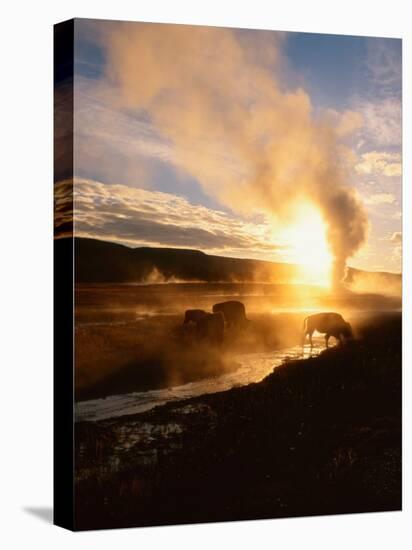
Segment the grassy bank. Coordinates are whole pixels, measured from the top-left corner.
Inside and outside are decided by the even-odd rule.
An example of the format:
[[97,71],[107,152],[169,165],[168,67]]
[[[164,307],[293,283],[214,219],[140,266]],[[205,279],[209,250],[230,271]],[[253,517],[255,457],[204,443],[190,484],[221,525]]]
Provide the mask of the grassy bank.
[[401,508],[401,320],[399,314],[385,314],[358,327],[358,339],[351,348],[327,350],[317,358],[290,362],[278,368],[261,383],[163,406],[143,414],[98,422],[78,424],[76,428],[76,503],[78,528],[88,528],[249,519],[305,515],[394,510]]

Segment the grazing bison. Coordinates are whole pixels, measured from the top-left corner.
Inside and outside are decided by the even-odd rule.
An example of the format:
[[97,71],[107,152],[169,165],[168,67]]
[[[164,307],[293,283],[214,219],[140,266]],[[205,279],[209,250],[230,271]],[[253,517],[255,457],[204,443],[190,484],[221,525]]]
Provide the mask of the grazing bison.
[[341,315],[336,313],[319,313],[307,317],[304,321],[303,327],[302,346],[304,345],[307,336],[308,334],[311,347],[313,347],[312,336],[315,331],[325,334],[325,343],[327,348],[330,337],[333,336],[342,344],[344,339],[349,339],[353,337],[352,329],[349,323],[345,321]]
[[220,344],[223,342],[224,332],[224,318],[223,313],[219,312],[215,313],[208,313],[197,321],[196,326],[196,333],[198,340],[204,340],[210,343],[216,344]]
[[196,323],[202,318],[209,314],[205,311],[200,309],[188,309],[190,310],[186,310],[183,324],[185,325],[191,322]]
[[236,326],[244,324],[246,321],[246,317],[245,308],[244,304],[238,301],[227,301],[213,305],[213,312],[222,312],[226,321],[228,326]]

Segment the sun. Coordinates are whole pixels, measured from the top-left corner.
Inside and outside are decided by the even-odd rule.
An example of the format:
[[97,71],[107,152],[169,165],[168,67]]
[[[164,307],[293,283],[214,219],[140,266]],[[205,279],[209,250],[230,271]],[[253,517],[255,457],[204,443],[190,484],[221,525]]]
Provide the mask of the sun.
[[288,247],[288,261],[301,265],[301,283],[314,284],[327,287],[331,284],[332,267],[333,259],[327,240],[327,227],[319,211],[314,205],[305,202],[296,206],[290,224],[280,227],[276,231],[276,237]]

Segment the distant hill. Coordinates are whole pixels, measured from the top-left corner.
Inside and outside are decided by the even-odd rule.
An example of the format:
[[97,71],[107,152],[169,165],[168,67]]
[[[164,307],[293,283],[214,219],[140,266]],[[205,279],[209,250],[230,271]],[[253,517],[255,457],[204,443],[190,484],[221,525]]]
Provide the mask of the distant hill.
[[[249,282],[292,283],[299,282],[299,265],[247,259],[240,259],[209,255],[197,250],[165,248],[152,248],[148,247],[132,248],[118,244],[87,238],[75,238],[75,273],[76,283],[153,283],[186,281],[217,282]],[[346,281],[351,286],[368,287],[360,291],[374,292],[373,286],[377,286],[383,291],[391,286],[397,294],[401,287],[401,275],[387,273],[375,273],[349,268]],[[70,239],[64,238],[56,241],[56,246],[67,249],[67,253],[71,254],[72,244]]]
[[[75,270],[76,281],[85,283],[98,282],[124,283],[128,282],[149,283],[181,281],[222,282],[266,281],[271,282],[292,282],[298,276],[298,267],[294,265],[253,260],[231,258],[209,255],[197,250],[165,248],[152,248],[148,247],[134,248],[93,239],[81,238],[75,238],[75,251],[76,255]],[[68,247],[70,254],[70,239],[61,239],[59,245]]]

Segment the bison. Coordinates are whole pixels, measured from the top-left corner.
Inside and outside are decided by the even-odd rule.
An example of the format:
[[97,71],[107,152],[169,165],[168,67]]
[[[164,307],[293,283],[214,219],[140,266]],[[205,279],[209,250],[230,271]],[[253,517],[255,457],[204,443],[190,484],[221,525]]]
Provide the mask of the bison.
[[238,301],[227,301],[213,305],[213,313],[222,312],[227,323],[228,327],[233,326],[238,326],[244,324],[246,321],[246,317],[245,308],[244,304]]
[[215,344],[220,344],[223,342],[224,334],[224,323],[225,325],[224,317],[222,312],[217,312],[215,313],[208,313],[204,316],[199,319],[196,324],[196,335],[198,340],[204,340],[210,343]]
[[208,314],[206,311],[199,309],[188,309],[190,310],[186,310],[183,323],[185,325],[191,322],[196,323]]
[[327,313],[323,313],[315,314],[305,318],[303,325],[302,345],[303,347],[308,334],[311,347],[313,347],[312,335],[316,331],[325,335],[325,343],[327,349],[329,340],[332,335],[334,337],[342,344],[344,340],[351,339],[353,336],[351,325],[343,319],[343,317],[337,313],[329,312]]

